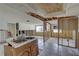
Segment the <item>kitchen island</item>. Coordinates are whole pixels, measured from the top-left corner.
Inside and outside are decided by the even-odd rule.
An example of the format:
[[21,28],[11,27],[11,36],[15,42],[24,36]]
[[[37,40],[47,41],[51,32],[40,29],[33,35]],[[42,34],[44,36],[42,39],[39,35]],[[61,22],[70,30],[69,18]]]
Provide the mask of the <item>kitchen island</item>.
[[5,45],[4,48],[4,55],[7,56],[34,56],[38,55],[39,51],[38,53],[39,49],[38,51],[38,43],[37,39],[33,38],[35,39],[30,39],[32,40],[29,39],[26,41],[18,43],[12,41],[7,44],[9,45]]

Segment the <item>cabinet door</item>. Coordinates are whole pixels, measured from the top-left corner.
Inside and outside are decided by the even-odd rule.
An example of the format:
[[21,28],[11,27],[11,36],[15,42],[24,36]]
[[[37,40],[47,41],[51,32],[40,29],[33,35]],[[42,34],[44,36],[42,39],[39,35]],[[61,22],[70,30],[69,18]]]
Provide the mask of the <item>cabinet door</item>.
[[38,48],[34,43],[31,47],[31,54],[32,56],[36,56],[38,53]]
[[29,52],[25,51],[22,55],[23,56],[29,56]]

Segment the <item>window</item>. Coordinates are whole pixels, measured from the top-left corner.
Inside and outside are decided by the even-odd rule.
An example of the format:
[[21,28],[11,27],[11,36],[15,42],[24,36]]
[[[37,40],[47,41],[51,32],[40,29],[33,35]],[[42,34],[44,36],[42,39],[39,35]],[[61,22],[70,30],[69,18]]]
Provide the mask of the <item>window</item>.
[[[53,26],[53,30],[52,28],[53,32],[57,33],[58,31],[58,26]],[[63,31],[59,30],[60,33]]]
[[41,25],[37,25],[36,28],[36,32],[43,32],[43,26]]
[[57,29],[53,29],[53,32],[58,32],[58,30]]
[[[53,32],[57,33],[58,31],[58,29],[53,29]],[[63,31],[59,30],[60,33]]]

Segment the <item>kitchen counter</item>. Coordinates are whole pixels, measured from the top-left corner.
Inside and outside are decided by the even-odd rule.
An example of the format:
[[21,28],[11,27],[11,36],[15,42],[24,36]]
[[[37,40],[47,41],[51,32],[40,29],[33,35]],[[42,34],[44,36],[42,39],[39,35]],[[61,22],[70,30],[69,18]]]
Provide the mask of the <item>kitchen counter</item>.
[[[33,37],[35,38],[31,39],[27,39],[26,41],[15,43],[17,42],[13,42],[13,38],[9,38],[5,40],[8,40],[6,41],[7,43],[3,45],[6,45],[10,44],[13,48],[17,48],[25,44],[27,44],[37,39],[37,38],[34,37],[34,36],[24,36],[27,37]],[[17,37],[14,39],[17,40]]]
[[19,43],[13,42],[14,41],[8,42],[13,48],[17,48],[24,45],[29,43],[37,39],[30,39],[32,40],[28,39],[27,41]]
[[34,38],[35,39],[29,39],[26,41],[17,43],[12,41],[8,42],[8,45],[5,45],[4,48],[4,52],[5,56],[34,56],[38,55],[38,50],[39,52],[38,47],[38,40]]

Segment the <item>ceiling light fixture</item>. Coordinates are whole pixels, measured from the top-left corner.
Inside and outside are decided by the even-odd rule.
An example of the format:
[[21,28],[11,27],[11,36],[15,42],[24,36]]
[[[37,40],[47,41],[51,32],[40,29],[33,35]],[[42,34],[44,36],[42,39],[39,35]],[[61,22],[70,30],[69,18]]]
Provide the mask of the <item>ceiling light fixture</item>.
[[28,19],[26,22],[30,22]]

